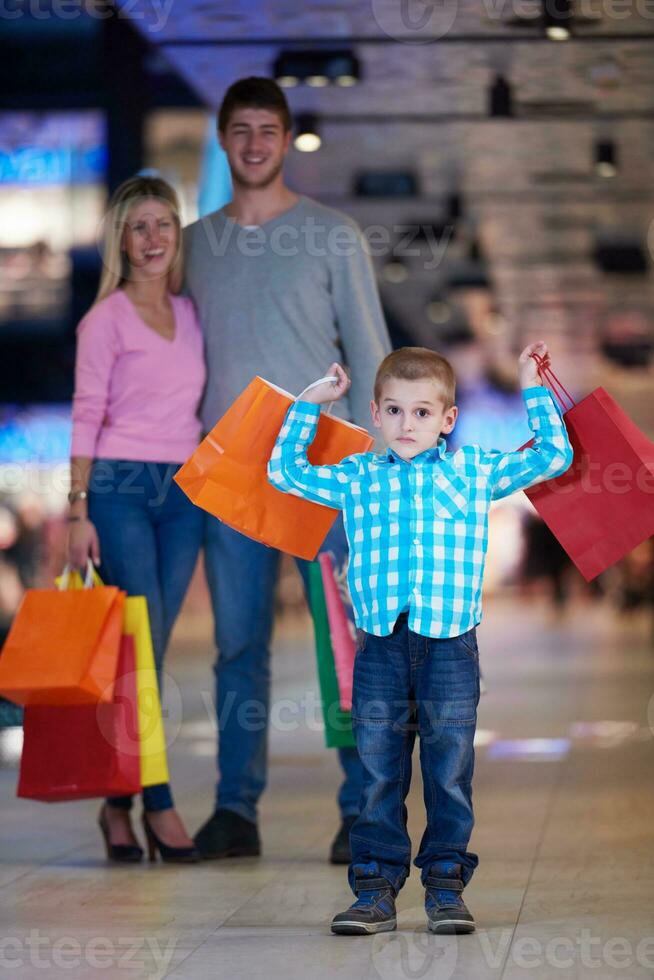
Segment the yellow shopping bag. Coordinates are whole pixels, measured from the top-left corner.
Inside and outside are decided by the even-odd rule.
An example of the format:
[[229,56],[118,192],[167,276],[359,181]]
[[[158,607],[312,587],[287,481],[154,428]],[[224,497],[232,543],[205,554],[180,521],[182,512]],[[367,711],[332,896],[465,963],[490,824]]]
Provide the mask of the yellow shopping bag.
[[[143,787],[169,782],[169,774],[159,691],[155,667],[147,603],[145,596],[127,596],[125,600],[122,632],[132,636],[134,640],[136,675],[141,783]],[[66,570],[62,576],[56,580],[57,584],[68,589],[81,589],[91,585],[102,586],[102,580],[90,562],[84,580],[79,572]]]
[[169,774],[158,684],[156,675],[147,604],[145,596],[127,596],[125,603],[124,623],[123,632],[134,637],[137,683],[138,715],[140,748],[141,782],[143,787],[169,782]]

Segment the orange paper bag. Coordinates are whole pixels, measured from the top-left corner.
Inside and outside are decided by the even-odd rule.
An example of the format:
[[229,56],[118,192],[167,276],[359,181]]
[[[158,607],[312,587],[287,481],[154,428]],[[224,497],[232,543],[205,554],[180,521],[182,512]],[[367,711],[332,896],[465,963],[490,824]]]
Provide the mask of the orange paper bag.
[[[175,480],[193,502],[234,529],[255,540],[298,557],[313,560],[336,517],[338,511],[280,492],[267,481],[267,465],[293,395],[257,376],[240,395],[175,476]],[[323,413],[320,417],[316,437],[308,452],[309,461],[315,465],[337,463],[350,454],[369,451],[374,441],[366,430]]]
[[13,702],[23,705],[78,705],[112,701],[121,640],[125,594],[114,587],[104,586],[79,590],[33,589],[26,592],[16,614],[0,657],[0,694]]

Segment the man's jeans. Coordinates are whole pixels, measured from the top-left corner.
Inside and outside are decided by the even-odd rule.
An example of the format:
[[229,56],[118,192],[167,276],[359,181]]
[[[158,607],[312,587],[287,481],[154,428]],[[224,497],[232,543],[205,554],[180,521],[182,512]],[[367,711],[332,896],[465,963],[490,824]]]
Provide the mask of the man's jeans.
[[[116,585],[131,595],[145,595],[147,602],[157,676],[161,690],[163,659],[170,635],[189,585],[201,546],[204,520],[202,512],[194,506],[173,480],[178,464],[101,459],[94,461],[90,475],[88,507],[90,519],[96,527],[100,541],[101,561],[100,574],[106,584]],[[169,785],[160,784],[143,789],[144,808],[149,811],[159,811],[174,806]],[[128,796],[111,798],[110,804],[126,809],[131,807],[132,799]]]
[[[257,803],[266,785],[270,688],[270,644],[274,615],[274,595],[280,552],[247,538],[212,517],[207,517],[205,545],[205,565],[215,618],[215,638],[219,653],[215,666],[216,686],[216,704],[219,731],[218,752],[219,778],[215,805],[229,809],[254,822],[257,816]],[[342,817],[358,815],[363,771],[354,747],[337,750],[345,778],[337,797]],[[339,516],[320,550],[331,552],[339,569],[347,559],[347,543],[342,522]],[[297,563],[308,596],[308,563],[298,559]]]
[[410,787],[412,754],[416,733],[420,735],[420,762],[423,779],[427,824],[415,862],[425,881],[432,863],[448,859],[462,864],[462,879],[466,885],[478,863],[477,855],[466,850],[474,824],[471,785],[474,763],[473,743],[479,694],[479,663],[475,629],[454,638],[428,638],[409,631],[406,613],[401,614],[391,635],[380,637],[362,632],[355,662],[353,693],[353,726],[364,773],[361,813],[351,831],[352,861],[348,878],[354,891],[355,880],[354,866],[367,865],[367,870],[385,877],[398,892],[410,871],[411,844],[406,827],[407,812],[405,802]]

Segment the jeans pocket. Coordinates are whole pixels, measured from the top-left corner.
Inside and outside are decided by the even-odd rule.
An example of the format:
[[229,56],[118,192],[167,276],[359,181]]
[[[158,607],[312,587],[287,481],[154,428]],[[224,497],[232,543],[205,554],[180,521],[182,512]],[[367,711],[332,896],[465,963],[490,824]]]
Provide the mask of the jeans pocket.
[[476,626],[466,632],[458,636],[457,639],[460,643],[471,656],[476,659],[478,656],[478,649],[476,633]]

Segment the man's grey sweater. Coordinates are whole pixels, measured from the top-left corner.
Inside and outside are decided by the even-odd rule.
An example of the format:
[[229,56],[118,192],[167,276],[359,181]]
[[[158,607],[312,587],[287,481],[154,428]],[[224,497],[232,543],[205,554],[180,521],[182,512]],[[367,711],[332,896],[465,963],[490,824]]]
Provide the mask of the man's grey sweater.
[[371,424],[369,407],[377,365],[391,349],[370,259],[364,248],[360,230],[349,216],[301,196],[293,207],[261,226],[243,227],[225,215],[222,208],[185,228],[186,290],[194,300],[204,334],[208,374],[201,415],[205,429],[209,431],[256,374],[296,395],[323,375],[333,360],[346,364],[353,383],[347,397],[336,402],[333,413],[369,429]]

